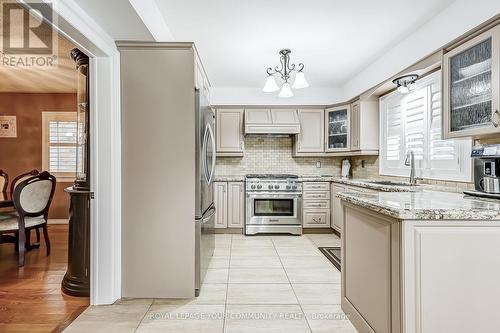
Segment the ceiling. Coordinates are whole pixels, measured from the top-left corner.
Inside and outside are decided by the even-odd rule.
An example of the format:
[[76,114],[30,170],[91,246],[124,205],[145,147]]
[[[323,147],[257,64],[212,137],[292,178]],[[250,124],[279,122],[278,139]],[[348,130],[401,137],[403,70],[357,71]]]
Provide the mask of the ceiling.
[[313,88],[339,88],[383,54],[453,2],[453,0],[353,0],[349,1],[341,0],[278,1],[266,0],[241,1],[227,0],[155,0],[173,36],[176,41],[195,41],[213,86],[220,88],[251,88],[262,87],[266,76],[265,69],[279,64],[278,51],[282,48],[291,48],[291,62],[304,62],[307,79]]
[[[77,72],[75,68],[75,63],[70,56],[70,52],[75,46],[62,36],[56,35],[57,41],[57,59],[56,66],[50,67],[21,67],[7,66],[0,62],[0,92],[18,92],[41,93],[72,93],[77,91]],[[22,31],[21,24],[21,15],[18,16],[14,15],[11,18],[12,22],[11,27],[12,31]],[[48,25],[44,24],[44,33],[51,34],[53,29]],[[11,42],[16,43],[19,41],[21,34],[14,34]],[[33,18],[33,22],[38,21],[36,25],[40,24],[38,19]],[[0,0],[0,4],[4,1],[5,0]]]
[[128,0],[74,0],[95,22],[115,40],[152,40],[152,36]]

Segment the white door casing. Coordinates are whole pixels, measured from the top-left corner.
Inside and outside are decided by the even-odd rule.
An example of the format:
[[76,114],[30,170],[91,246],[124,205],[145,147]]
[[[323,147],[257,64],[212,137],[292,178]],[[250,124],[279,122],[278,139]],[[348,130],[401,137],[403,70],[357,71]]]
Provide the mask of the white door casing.
[[[72,0],[44,0],[45,3],[50,4],[57,19],[50,21],[47,17],[50,7],[40,13],[46,22],[90,57],[90,95],[91,141],[89,145],[91,156],[91,189],[96,195],[91,204],[91,236],[90,263],[91,267],[90,300],[91,305],[111,304],[121,297],[121,136],[120,95],[120,57],[113,39],[83,10]],[[30,8],[30,4],[21,0],[20,2],[25,8]]]

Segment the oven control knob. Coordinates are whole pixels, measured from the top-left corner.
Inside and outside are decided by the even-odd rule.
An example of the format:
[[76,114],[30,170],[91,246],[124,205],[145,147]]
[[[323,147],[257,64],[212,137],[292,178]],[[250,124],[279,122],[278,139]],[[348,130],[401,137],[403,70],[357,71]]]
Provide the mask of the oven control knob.
[[257,189],[261,189],[262,187],[262,185],[257,185]]
[[269,189],[273,189],[273,185],[269,185],[268,187]]
[[275,189],[279,189],[281,187],[279,185],[275,185],[274,187]]
[[255,185],[251,185],[251,188],[254,189],[257,187]]
[[294,189],[297,189],[297,185],[293,185],[292,188],[292,189],[296,190]]
[[286,189],[288,190],[292,187],[290,185],[286,185]]

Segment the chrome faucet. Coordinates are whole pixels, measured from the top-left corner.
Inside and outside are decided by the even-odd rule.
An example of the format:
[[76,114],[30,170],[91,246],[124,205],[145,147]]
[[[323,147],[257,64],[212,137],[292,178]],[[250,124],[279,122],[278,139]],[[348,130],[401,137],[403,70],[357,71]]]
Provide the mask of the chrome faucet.
[[415,164],[414,153],[412,150],[408,150],[405,161],[405,166],[410,166],[410,174],[409,179],[410,185],[416,185],[415,168]]

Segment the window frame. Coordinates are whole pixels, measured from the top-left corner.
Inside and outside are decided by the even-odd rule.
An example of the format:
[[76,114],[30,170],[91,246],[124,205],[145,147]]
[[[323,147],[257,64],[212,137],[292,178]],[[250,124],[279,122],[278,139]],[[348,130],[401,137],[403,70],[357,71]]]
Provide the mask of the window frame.
[[[46,170],[52,174],[56,177],[56,182],[73,182],[76,178],[76,168],[74,172],[51,172],[49,169],[49,163],[50,153],[49,151],[51,146],[50,142],[50,134],[49,123],[52,121],[66,121],[73,122],[77,123],[77,111],[43,111],[42,114],[42,170]],[[76,142],[75,145],[76,148]]]
[[[453,139],[455,159],[454,160],[458,167],[456,170],[450,170],[432,169],[430,164],[431,160],[430,152],[431,148],[431,121],[433,114],[433,109],[430,100],[432,96],[430,92],[430,85],[435,84],[440,87],[440,94],[442,94],[441,75],[441,69],[426,76],[416,82],[417,89],[428,89],[427,96],[427,108],[424,115],[424,140],[424,159],[416,161],[415,170],[417,177],[425,179],[460,182],[472,182],[472,160],[470,157],[470,152],[474,143],[471,138],[459,139]],[[386,157],[387,153],[386,138],[387,128],[386,117],[387,103],[401,95],[395,90],[379,98],[379,115],[380,137],[379,174],[386,176],[408,177],[409,173],[409,167],[404,166],[406,146],[405,135],[406,127],[404,115],[401,117],[400,142],[398,166],[390,165]],[[441,119],[440,123],[441,137],[443,132],[442,125],[443,114],[442,105],[442,95],[439,102],[441,107],[440,114]]]

